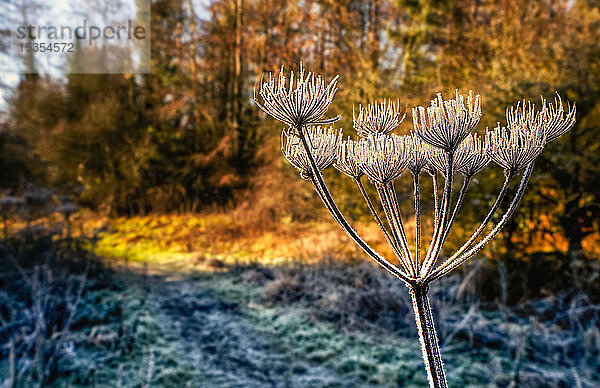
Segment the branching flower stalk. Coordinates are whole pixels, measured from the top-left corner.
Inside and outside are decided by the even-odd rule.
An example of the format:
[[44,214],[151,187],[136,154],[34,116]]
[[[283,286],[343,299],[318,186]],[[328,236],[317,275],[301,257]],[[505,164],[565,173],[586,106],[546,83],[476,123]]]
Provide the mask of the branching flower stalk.
[[[464,97],[457,90],[453,99],[445,100],[439,93],[428,107],[417,107],[412,110],[414,133],[406,135],[393,134],[404,118],[400,113],[399,102],[375,101],[353,113],[354,128],[360,138],[343,140],[341,130],[321,126],[339,120],[339,116],[323,120],[337,90],[337,76],[327,84],[323,77],[306,71],[301,64],[297,78],[291,72],[288,78],[282,68],[276,77],[270,75],[262,81],[255,92],[255,100],[258,108],[288,126],[282,130],[282,151],[287,160],[299,171],[301,177],[312,182],[317,193],[335,220],[355,243],[373,260],[404,283],[409,289],[424,362],[430,387],[448,387],[428,294],[430,284],[449,273],[476,254],[498,234],[514,213],[530,179],[535,161],[547,143],[566,133],[575,124],[576,106],[564,105],[559,95],[552,103],[542,98],[539,109],[531,102],[523,101],[506,110],[506,125],[487,130],[483,138],[473,132],[481,117],[481,97],[470,92]],[[354,180],[373,217],[395,254],[396,265],[374,250],[352,227],[338,208],[320,171],[331,165]],[[440,264],[440,255],[476,175],[491,162],[503,168],[505,179],[488,213],[463,245]],[[406,234],[394,183],[406,170],[412,174],[415,233],[413,250]],[[425,254],[422,250],[422,232],[421,175],[429,175],[432,180],[433,193],[432,236]],[[484,235],[485,230],[499,210],[515,178],[521,175],[513,196],[499,221]],[[362,181],[365,175],[376,189],[387,224],[386,228]],[[456,174],[463,176],[458,195],[452,194]],[[438,177],[444,178],[442,196],[438,197]]]

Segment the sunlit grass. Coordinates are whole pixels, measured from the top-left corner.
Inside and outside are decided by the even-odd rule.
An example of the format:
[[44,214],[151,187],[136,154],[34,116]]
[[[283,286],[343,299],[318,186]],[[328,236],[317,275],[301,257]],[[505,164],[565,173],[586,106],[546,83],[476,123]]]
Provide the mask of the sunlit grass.
[[[280,264],[297,260],[305,262],[315,262],[324,257],[348,258],[357,256],[358,251],[352,244],[348,244],[344,233],[330,223],[315,221],[298,224],[284,223],[261,230],[246,227],[235,220],[232,216],[223,214],[206,215],[156,215],[141,217],[105,219],[94,253],[108,258],[125,259],[132,263],[145,263],[161,266],[188,267],[215,267],[215,261],[225,264],[233,264],[241,262],[257,262],[263,264]],[[367,231],[382,250],[387,249],[377,234],[377,230]],[[98,219],[90,218],[83,222],[83,229],[88,229],[93,225],[98,224]]]
[[[172,271],[220,269],[232,264],[254,262],[265,265],[275,265],[297,261],[308,263],[318,262],[323,258],[335,258],[344,259],[362,257],[361,252],[347,237],[341,229],[327,219],[301,222],[286,219],[264,225],[236,216],[235,212],[230,213],[178,214],[157,214],[145,216],[109,218],[88,211],[73,217],[71,229],[74,237],[82,235],[99,237],[93,248],[95,254],[119,263],[127,262],[134,266],[147,265],[157,270],[162,269]],[[513,238],[513,243],[520,244],[519,238],[527,239],[524,252],[566,252],[567,246],[558,233],[535,234],[525,233]],[[360,221],[353,223],[371,245],[389,258],[394,257],[381,233],[373,223]],[[14,221],[9,223],[8,228],[13,231],[27,227],[45,226],[54,224],[62,218],[57,214],[30,222]],[[584,241],[584,248],[589,257],[600,257],[599,235],[591,234]],[[457,234],[448,241],[448,249],[456,249],[470,230],[458,223],[452,231]],[[504,244],[497,243],[489,247],[495,257],[505,252]],[[412,235],[412,223],[408,222],[407,234]],[[429,226],[425,225],[424,229],[426,234]]]
[[[306,263],[316,262],[325,257],[343,259],[360,257],[361,253],[341,230],[327,220],[298,223],[283,222],[262,228],[247,225],[230,214],[177,215],[173,214],[111,219],[92,217],[83,222],[83,228],[88,229],[94,225],[103,224],[95,252],[102,256],[119,259],[127,258],[131,263],[146,263],[157,266],[177,268],[214,269],[224,265],[248,262],[275,265],[299,260]],[[355,227],[362,232],[371,245],[389,257],[393,257],[380,232],[372,223],[358,222]],[[535,236],[530,239],[531,243],[526,246],[526,252],[556,251],[566,252],[566,244],[548,236]],[[598,236],[587,237],[585,247],[592,257],[598,257]],[[459,234],[466,234],[470,231],[457,224],[454,230],[458,238],[449,240],[449,249],[464,239]],[[504,243],[489,248],[496,254],[504,253]]]

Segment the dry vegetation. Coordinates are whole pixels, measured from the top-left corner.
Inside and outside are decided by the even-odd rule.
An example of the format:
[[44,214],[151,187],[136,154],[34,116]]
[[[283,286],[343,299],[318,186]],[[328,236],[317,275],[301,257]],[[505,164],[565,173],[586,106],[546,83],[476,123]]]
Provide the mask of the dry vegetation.
[[[109,219],[83,212],[70,216],[68,224],[57,214],[26,222],[10,217],[1,245],[0,373],[6,386],[37,386],[44,385],[67,386],[263,386],[278,385],[311,386],[421,386],[426,380],[418,355],[409,302],[404,288],[376,267],[346,251],[344,260],[336,247],[346,245],[345,237],[318,220],[258,229],[234,235],[231,229],[244,230],[228,215],[177,215]],[[532,262],[550,268],[555,259],[531,257],[530,262],[505,258],[489,267],[483,259],[434,287],[433,303],[440,316],[440,336],[450,369],[449,382],[455,386],[507,386],[592,387],[600,383],[597,360],[600,353],[600,313],[596,267],[591,266],[579,272],[579,288],[570,284],[534,284]],[[329,249],[314,250],[302,260],[291,261],[294,249],[305,250],[320,243]],[[289,251],[287,257],[259,246],[257,240],[270,249],[284,244]],[[223,254],[237,247],[256,246],[255,251],[239,251],[240,256]],[[265,239],[269,235],[285,236],[284,241]]]
[[[426,380],[418,355],[408,297],[403,286],[371,264],[362,260],[321,260],[317,263],[258,264],[221,264],[217,271],[168,272],[156,270],[152,262],[145,267],[109,266],[88,251],[91,240],[66,238],[55,230],[43,232],[37,227],[33,236],[23,229],[2,242],[2,325],[0,331],[0,374],[8,387],[15,376],[19,386],[53,385],[60,386],[250,386],[292,385],[302,387],[346,386],[421,386]],[[506,293],[511,294],[506,277],[498,276],[499,292],[485,300],[480,296],[496,275],[486,271],[484,261],[480,261],[433,288],[433,305],[440,315],[440,336],[450,369],[449,381],[452,386],[489,386],[558,387],[571,386],[592,387],[600,383],[597,360],[600,353],[600,309],[586,294],[572,290],[507,306]],[[36,275],[40,282],[27,284]]]

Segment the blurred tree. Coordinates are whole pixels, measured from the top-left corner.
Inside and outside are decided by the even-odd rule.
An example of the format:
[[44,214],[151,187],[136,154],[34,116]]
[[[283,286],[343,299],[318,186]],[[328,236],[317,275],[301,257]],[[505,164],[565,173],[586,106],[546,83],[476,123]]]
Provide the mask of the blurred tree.
[[[581,254],[583,237],[592,233],[598,233],[598,179],[600,173],[595,134],[597,128],[598,85],[600,53],[596,43],[600,38],[600,18],[597,2],[536,0],[532,1],[477,1],[397,0],[396,4],[402,13],[403,23],[390,36],[403,47],[402,77],[405,87],[419,90],[423,93],[449,89],[459,85],[463,88],[471,88],[483,94],[486,111],[482,124],[493,126],[496,121],[502,122],[505,107],[520,98],[536,99],[540,94],[551,98],[554,91],[578,103],[578,125],[568,136],[569,140],[550,144],[538,168],[541,172],[536,177],[523,205],[529,208],[511,221],[503,233],[507,244],[511,244],[513,232],[526,227],[527,233],[519,231],[519,235],[538,235],[538,242],[546,240],[556,243],[555,249],[561,249],[559,234],[566,239],[569,256]],[[477,186],[480,193],[489,190],[490,181]],[[551,248],[529,244],[529,250]],[[548,222],[528,222],[527,220],[548,218]]]
[[[3,188],[19,186],[27,179],[79,191],[82,203],[112,212],[183,211],[235,201],[275,218],[290,216],[302,219],[297,202],[307,203],[315,197],[301,185],[287,178],[295,172],[282,164],[277,154],[279,128],[263,121],[251,104],[251,91],[258,77],[283,65],[296,69],[300,60],[327,77],[342,75],[334,112],[343,115],[339,126],[352,135],[352,106],[367,103],[376,98],[398,97],[406,107],[425,104],[435,91],[451,92],[454,87],[477,90],[483,95],[486,112],[481,127],[502,121],[505,107],[521,97],[551,96],[555,91],[578,103],[578,125],[566,141],[552,143],[539,164],[539,172],[523,205],[527,208],[504,230],[505,241],[516,244],[515,249],[525,248],[523,241],[511,241],[511,231],[547,242],[544,249],[564,250],[577,257],[590,234],[598,235],[600,167],[596,134],[600,114],[599,13],[597,1],[540,0],[526,1],[357,0],[292,2],[285,0],[211,0],[205,9],[197,9],[198,3],[190,0],[158,0],[152,3],[151,57],[152,75],[70,75],[61,80],[23,78],[9,102],[10,119],[2,133],[2,165],[24,170],[16,174],[4,174]],[[359,207],[353,183],[332,172],[327,178],[333,181],[341,204],[355,219],[369,212]],[[471,206],[472,213],[459,220],[467,227],[487,206]],[[493,175],[479,183],[480,193],[493,190],[499,177]],[[409,119],[398,132],[411,130]],[[483,199],[482,205],[488,200],[473,192],[471,199]],[[276,189],[287,184],[291,190]]]
[[600,6],[599,2],[576,1],[569,11],[568,20],[562,27],[560,35],[562,51],[555,59],[560,70],[560,83],[559,92],[577,102],[578,123],[575,129],[570,132],[568,141],[552,144],[541,167],[546,173],[541,178],[536,192],[542,200],[538,202],[538,213],[545,213],[556,219],[567,242],[568,258],[579,257],[583,252],[583,239],[593,233],[598,233],[600,218],[600,155],[598,151],[599,143],[597,134],[600,129],[600,48],[596,42],[600,41]]

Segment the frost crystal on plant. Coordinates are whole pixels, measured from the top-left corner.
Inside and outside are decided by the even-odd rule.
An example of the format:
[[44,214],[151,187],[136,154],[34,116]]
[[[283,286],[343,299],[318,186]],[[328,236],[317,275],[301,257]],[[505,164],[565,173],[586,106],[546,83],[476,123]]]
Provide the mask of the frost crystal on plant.
[[353,106],[353,126],[359,136],[366,137],[370,134],[388,134],[399,126],[405,118],[405,113],[400,117],[400,109],[398,99],[395,103],[390,100],[384,100],[382,101],[369,103],[367,107],[359,106],[359,113],[356,117]]
[[479,122],[481,115],[481,102],[479,94],[474,97],[471,90],[466,99],[456,91],[456,98],[449,100],[443,100],[441,93],[437,93],[437,98],[430,101],[430,106],[426,108],[422,107],[413,108],[412,112],[415,132],[424,142],[448,152],[453,152]]
[[[402,122],[397,104],[387,101],[372,103],[353,116],[354,128],[362,139],[341,141],[341,131],[306,125],[311,123],[332,122],[338,118],[320,121],[329,106],[335,92],[336,77],[326,86],[321,77],[309,74],[305,77],[303,67],[296,83],[291,75],[289,83],[281,72],[275,82],[271,78],[259,88],[264,104],[257,104],[270,115],[291,127],[282,133],[282,150],[286,158],[300,171],[303,178],[311,180],[317,193],[335,220],[358,246],[377,263],[408,286],[412,301],[425,366],[430,387],[447,388],[446,377],[428,296],[429,284],[446,275],[477,253],[495,237],[514,213],[531,176],[535,161],[547,143],[567,132],[575,123],[575,106],[564,109],[559,95],[553,104],[542,99],[541,109],[536,110],[534,105],[525,101],[506,110],[506,125],[487,130],[484,139],[472,131],[481,118],[481,99],[471,92],[465,97],[457,93],[454,99],[444,101],[440,93],[427,108],[419,107],[413,109],[414,135],[389,134]],[[440,264],[440,254],[468,192],[473,176],[487,166],[491,160],[504,169],[504,182],[487,214],[466,242]],[[373,217],[393,250],[397,265],[369,246],[351,226],[337,206],[320,171],[335,161],[336,168],[354,180]],[[410,246],[404,225],[394,180],[406,169],[411,170],[413,181],[412,190],[413,198],[415,230],[414,249]],[[432,181],[431,237],[426,252],[421,251],[421,195],[419,174],[424,170],[430,173]],[[360,179],[364,173],[376,189],[387,227]],[[519,175],[520,179],[502,216],[494,218],[509,192],[512,179]],[[460,190],[453,190],[454,176],[458,172],[464,176]],[[438,192],[438,171],[444,179],[442,196]],[[493,219],[495,224],[487,233],[482,233]]]
[[[310,151],[319,169],[324,169],[330,166],[335,160],[338,146],[341,140],[341,131],[335,131],[332,127],[326,128],[319,126],[312,126],[305,129],[311,149]],[[286,159],[295,167],[300,171],[300,174],[303,179],[308,179],[312,176],[310,163],[305,150],[301,143],[295,131],[283,129],[281,136],[281,149]]]

